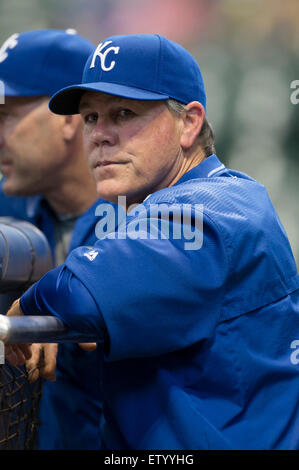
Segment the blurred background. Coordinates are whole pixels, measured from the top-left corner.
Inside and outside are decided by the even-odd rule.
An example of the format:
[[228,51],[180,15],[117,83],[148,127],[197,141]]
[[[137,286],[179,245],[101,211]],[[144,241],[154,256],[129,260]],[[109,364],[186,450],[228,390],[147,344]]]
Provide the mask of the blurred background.
[[[299,0],[193,0],[0,0],[0,45],[12,34],[32,29],[49,28],[73,28],[96,44],[109,35],[135,33],[160,33],[186,47],[198,60],[206,83],[208,118],[215,130],[217,155],[227,166],[248,173],[266,186],[288,234],[299,267],[299,102],[299,69]],[[291,83],[298,79],[297,100],[291,100],[292,90]]]

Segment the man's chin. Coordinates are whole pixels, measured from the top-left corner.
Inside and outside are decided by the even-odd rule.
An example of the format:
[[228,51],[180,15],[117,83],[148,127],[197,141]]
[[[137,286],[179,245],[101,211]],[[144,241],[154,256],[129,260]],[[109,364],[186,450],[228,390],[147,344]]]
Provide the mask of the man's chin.
[[4,179],[3,186],[2,184],[2,189],[5,195],[10,196],[24,197],[33,195],[32,191],[31,191],[20,185],[15,184],[8,179]]
[[118,194],[118,192],[114,189],[116,188],[111,188],[105,183],[107,182],[96,182],[96,188],[98,195],[100,198],[110,202],[117,202]]

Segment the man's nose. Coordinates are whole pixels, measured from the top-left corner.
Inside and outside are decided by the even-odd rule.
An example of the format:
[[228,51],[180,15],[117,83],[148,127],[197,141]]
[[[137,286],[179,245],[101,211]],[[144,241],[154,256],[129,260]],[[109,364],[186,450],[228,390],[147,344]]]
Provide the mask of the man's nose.
[[96,124],[92,134],[93,140],[96,145],[114,145],[117,141],[117,132],[116,125],[110,120],[103,118],[99,118]]

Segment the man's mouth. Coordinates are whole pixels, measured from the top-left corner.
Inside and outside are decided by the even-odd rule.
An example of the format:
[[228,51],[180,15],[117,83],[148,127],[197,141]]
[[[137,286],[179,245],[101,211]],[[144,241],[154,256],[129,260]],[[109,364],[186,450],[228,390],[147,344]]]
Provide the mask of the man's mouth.
[[0,168],[1,172],[5,175],[9,173],[11,171],[13,164],[11,161],[3,161],[1,162],[0,163]]
[[111,161],[106,160],[98,162],[97,162],[94,167],[94,168],[98,168],[105,167],[113,165],[117,165],[126,163],[127,162],[115,161]]

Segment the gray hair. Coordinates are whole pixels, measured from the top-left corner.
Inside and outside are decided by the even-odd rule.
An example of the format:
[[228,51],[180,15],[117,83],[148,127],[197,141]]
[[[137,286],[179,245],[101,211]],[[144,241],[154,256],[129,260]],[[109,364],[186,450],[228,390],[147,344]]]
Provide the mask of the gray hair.
[[[196,139],[196,143],[202,148],[206,157],[210,155],[215,153],[215,146],[214,133],[212,127],[205,117],[201,130]],[[178,101],[169,98],[166,102],[167,108],[168,106],[169,111],[175,115],[182,115],[186,110],[186,106]]]

